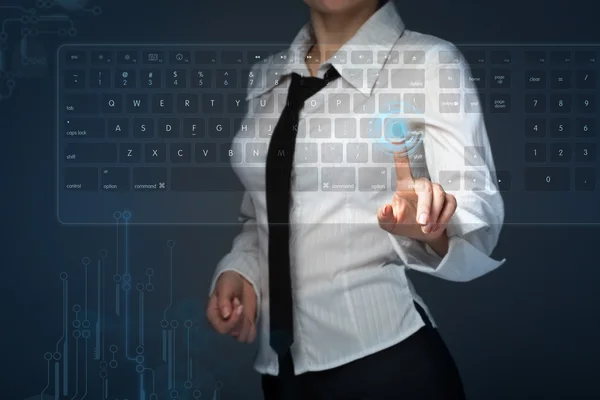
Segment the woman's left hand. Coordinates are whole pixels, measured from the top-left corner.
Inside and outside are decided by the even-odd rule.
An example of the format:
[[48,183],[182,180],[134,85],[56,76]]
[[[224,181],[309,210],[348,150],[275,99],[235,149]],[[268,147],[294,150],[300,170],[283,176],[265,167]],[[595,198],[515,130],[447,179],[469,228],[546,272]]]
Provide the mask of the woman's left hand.
[[440,238],[445,232],[448,222],[456,210],[457,205],[456,198],[451,194],[445,192],[442,186],[425,178],[413,179],[408,157],[400,154],[394,154],[396,174],[396,189],[391,204],[385,204],[378,211],[377,216],[380,227],[392,234],[422,241],[426,243]]

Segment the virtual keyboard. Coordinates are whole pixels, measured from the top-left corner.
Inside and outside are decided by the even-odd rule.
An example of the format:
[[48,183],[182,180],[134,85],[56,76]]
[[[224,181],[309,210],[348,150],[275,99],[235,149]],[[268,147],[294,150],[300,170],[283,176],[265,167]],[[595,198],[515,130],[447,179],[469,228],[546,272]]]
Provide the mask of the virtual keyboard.
[[[231,168],[232,160],[254,168],[251,148],[232,151],[232,139],[241,128],[247,108],[245,98],[248,85],[254,80],[277,80],[281,73],[276,64],[259,77],[252,73],[252,66],[265,60],[286,46],[132,45],[64,45],[58,51],[57,135],[58,217],[62,223],[112,223],[117,210],[131,210],[133,223],[167,224],[236,222],[236,215],[223,215],[221,209],[238,209],[243,189]],[[446,90],[466,88],[478,94],[494,156],[496,184],[506,203],[506,223],[600,223],[600,193],[598,181],[598,136],[600,108],[598,101],[599,45],[457,45],[470,67],[470,76],[460,77],[452,66],[462,60],[451,54],[440,54],[433,60],[415,60],[416,54],[382,54],[366,49],[347,55],[349,62],[366,63],[384,55],[391,70],[411,64],[412,71],[419,71],[419,64],[437,62],[446,66],[437,83]],[[306,167],[321,161],[356,169],[356,185],[347,185],[347,190],[360,190],[364,167],[354,161],[350,148],[335,145],[336,128],[331,128],[331,146],[307,146]],[[256,119],[243,134],[257,139],[256,147],[272,118]],[[332,126],[353,118],[366,119],[367,115],[354,115],[351,105],[348,113],[331,119]],[[362,162],[377,163],[376,151],[365,151]],[[329,172],[324,167],[315,170],[321,183]],[[462,98],[459,107],[470,107],[470,102]],[[381,187],[389,191],[393,186],[387,180]],[[313,190],[327,191],[325,185],[317,184]],[[394,179],[391,171],[385,179]]]

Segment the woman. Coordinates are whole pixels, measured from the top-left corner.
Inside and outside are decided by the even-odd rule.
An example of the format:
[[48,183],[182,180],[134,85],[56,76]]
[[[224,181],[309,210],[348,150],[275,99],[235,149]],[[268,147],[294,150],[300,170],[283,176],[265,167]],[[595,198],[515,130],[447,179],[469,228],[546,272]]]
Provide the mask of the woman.
[[[245,227],[217,268],[211,285],[207,317],[217,331],[251,343],[259,333],[259,351],[254,367],[261,373],[265,399],[464,399],[464,393],[459,373],[421,298],[416,294],[404,271],[409,268],[454,281],[471,281],[503,264],[488,257],[496,245],[504,215],[503,204],[495,183],[494,164],[482,115],[472,107],[479,104],[477,94],[459,84],[450,90],[440,82],[452,72],[459,79],[470,71],[456,48],[442,40],[405,29],[393,3],[374,0],[305,0],[311,10],[311,21],[299,32],[290,49],[255,67],[252,77],[267,76],[273,67],[283,70],[276,81],[248,88],[249,119],[261,117],[259,108],[272,106],[278,123],[271,137],[264,125],[258,124],[258,136],[269,144],[269,154],[254,153],[265,162],[265,168],[234,168],[247,189],[240,209]],[[276,175],[274,153],[285,146],[292,151],[293,175]],[[400,109],[404,139],[397,139],[392,123],[391,136],[386,120]],[[286,197],[276,197],[274,186],[287,186],[293,194],[287,209]],[[454,54],[451,72],[438,62],[443,55]],[[300,98],[301,87],[315,85],[310,94]],[[244,146],[252,144],[239,133],[235,141]],[[276,210],[284,209],[286,218],[275,219]],[[319,180],[310,166],[319,166]]]

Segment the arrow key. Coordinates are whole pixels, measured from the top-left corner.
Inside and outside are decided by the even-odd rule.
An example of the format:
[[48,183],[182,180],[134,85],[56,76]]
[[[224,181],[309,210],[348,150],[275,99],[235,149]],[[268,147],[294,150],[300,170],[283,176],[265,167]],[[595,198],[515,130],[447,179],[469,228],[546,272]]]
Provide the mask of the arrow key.
[[465,189],[472,191],[482,191],[486,190],[486,183],[487,177],[485,171],[470,170],[464,172],[464,177]]
[[511,187],[511,176],[509,171],[501,170],[497,171],[495,171],[497,189],[502,192],[510,191]]

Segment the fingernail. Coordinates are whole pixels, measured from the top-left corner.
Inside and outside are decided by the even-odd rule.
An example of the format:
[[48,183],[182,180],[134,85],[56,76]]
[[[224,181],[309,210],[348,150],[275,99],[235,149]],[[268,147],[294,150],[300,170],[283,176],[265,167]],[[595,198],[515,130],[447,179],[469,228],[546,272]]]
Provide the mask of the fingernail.
[[386,216],[387,214],[387,206],[384,206],[382,210],[382,216]]
[[242,314],[243,310],[243,305],[241,305],[236,309],[236,313],[238,316]]
[[426,213],[422,213],[419,215],[418,222],[423,225],[427,224],[428,217]]
[[230,315],[231,311],[229,307],[225,307],[222,311],[222,317],[224,318],[228,318]]

